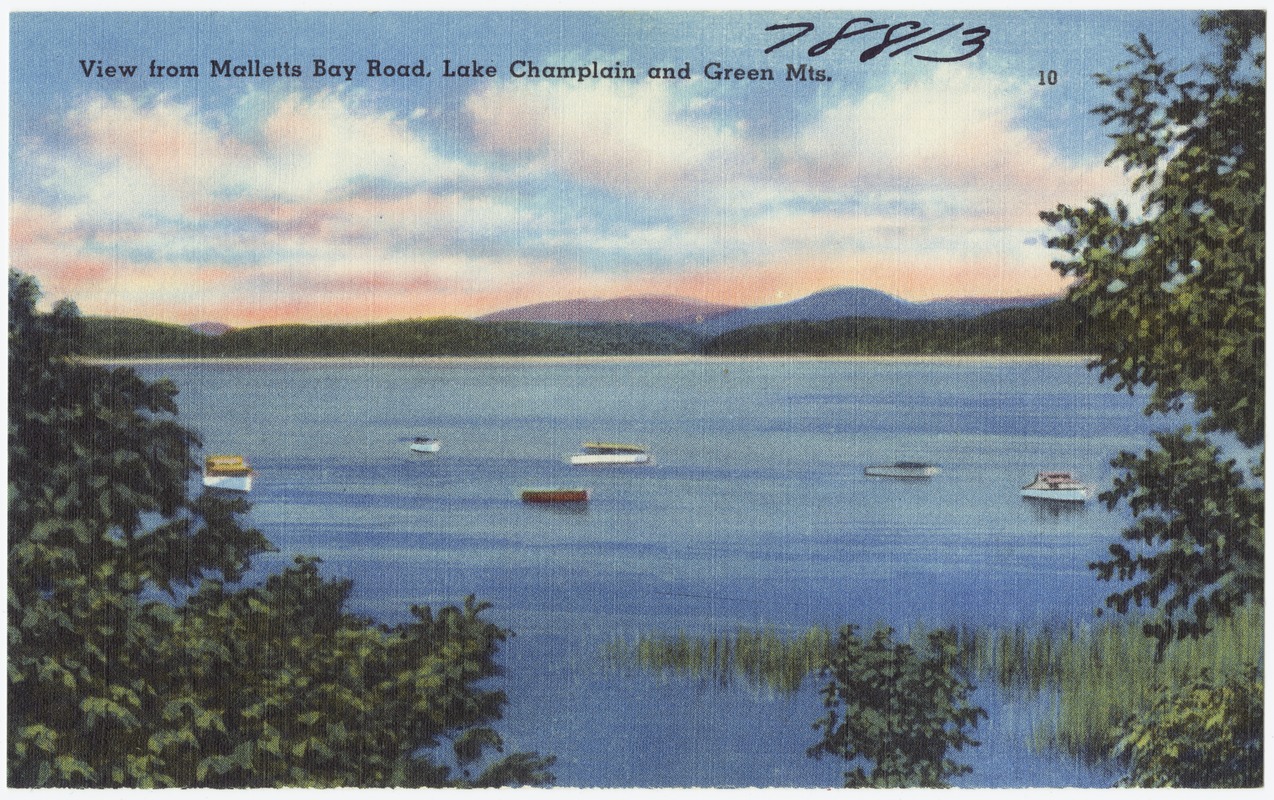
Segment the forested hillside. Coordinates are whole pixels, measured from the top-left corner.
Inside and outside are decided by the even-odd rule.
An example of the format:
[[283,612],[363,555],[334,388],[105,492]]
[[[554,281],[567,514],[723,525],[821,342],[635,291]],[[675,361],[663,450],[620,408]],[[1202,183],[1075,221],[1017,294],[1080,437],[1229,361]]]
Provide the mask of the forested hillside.
[[497,322],[444,318],[352,325],[274,325],[233,330],[219,336],[205,335],[184,326],[121,318],[86,318],[80,351],[87,356],[105,358],[152,357],[567,356],[704,355],[1038,355],[1088,353],[1089,328],[1071,306],[1058,302],[1043,306],[1006,309],[967,319],[907,320],[854,317],[820,322],[785,322],[751,326],[708,339],[689,330],[666,324]]
[[697,352],[702,338],[685,330],[666,325],[566,324],[510,322],[483,322],[454,318],[444,318],[355,325],[289,325],[263,326],[230,331],[220,336],[206,336],[181,326],[117,318],[87,318],[81,352],[93,357],[144,357],[167,356],[212,357],[473,356],[616,355],[684,354]]
[[1091,333],[1089,327],[1069,304],[1056,302],[1040,307],[1007,309],[968,319],[906,320],[871,318],[845,318],[821,322],[782,322],[748,327],[723,334],[705,343],[703,353],[709,355],[998,355],[1043,355],[1088,353]]

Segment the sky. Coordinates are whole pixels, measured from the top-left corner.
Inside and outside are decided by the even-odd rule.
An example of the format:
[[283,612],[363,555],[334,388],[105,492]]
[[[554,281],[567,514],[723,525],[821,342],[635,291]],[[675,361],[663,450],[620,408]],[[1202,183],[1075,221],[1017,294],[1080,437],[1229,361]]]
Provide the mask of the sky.
[[[741,306],[780,303],[834,286],[866,286],[912,300],[1061,294],[1041,210],[1127,195],[1128,175],[1104,161],[1111,145],[1091,108],[1110,99],[1091,77],[1128,59],[1123,46],[1144,32],[1174,64],[1196,61],[1212,51],[1190,11],[860,12],[352,12],[17,13],[10,16],[10,265],[39,279],[47,298],[73,298],[85,314],[130,316],[177,323],[357,322],[484,313],[549,300],[660,294]],[[884,33],[845,38],[813,57],[808,51],[856,17],[954,32],[901,53],[863,58]],[[635,79],[513,77],[514,61],[549,66],[633,67]],[[734,69],[773,69],[775,80],[711,80],[704,71],[712,62]],[[291,64],[301,75],[213,75],[213,63],[244,67]],[[430,76],[368,76],[370,59],[430,71]],[[811,33],[767,54],[765,50],[800,28],[766,32],[769,25],[811,22]],[[199,77],[148,76],[151,63],[197,67]],[[453,66],[494,68],[494,77],[444,76],[444,59]],[[785,80],[788,64],[822,70],[831,80]],[[689,78],[649,78],[651,67],[685,68]],[[97,67],[135,65],[134,77],[109,76]],[[977,52],[969,28],[989,30]]]

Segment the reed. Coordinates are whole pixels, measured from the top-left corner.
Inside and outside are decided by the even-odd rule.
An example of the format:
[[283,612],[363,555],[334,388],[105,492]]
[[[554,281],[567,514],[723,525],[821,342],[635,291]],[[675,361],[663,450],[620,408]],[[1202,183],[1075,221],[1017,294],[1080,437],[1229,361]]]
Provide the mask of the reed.
[[739,680],[752,688],[764,688],[786,694],[796,693],[806,677],[819,672],[827,660],[833,636],[827,629],[815,626],[795,636],[782,636],[773,625],[757,630],[741,628],[734,632],[692,637],[683,632],[672,635],[642,634],[633,644],[616,637],[606,647],[606,659],[615,666],[634,666],[654,672],[680,675],[709,680],[720,685],[730,685]]
[[1055,750],[1089,760],[1107,758],[1119,736],[1119,730],[1130,717],[1149,710],[1158,692],[1182,687],[1192,675],[1205,668],[1218,678],[1241,676],[1248,665],[1263,663],[1263,608],[1248,605],[1219,623],[1212,633],[1200,639],[1177,641],[1170,645],[1162,661],[1155,663],[1155,641],[1142,633],[1142,622],[1133,619],[1095,625],[1073,623],[1061,629],[1045,628],[1029,634],[1020,629],[997,634],[994,648],[975,647],[979,660],[975,671],[994,675],[1000,686],[1033,694],[1049,694],[1057,713],[1044,716],[1031,737],[1038,748]]
[[[1173,642],[1160,663],[1155,661],[1155,641],[1143,634],[1141,621],[1134,617],[1119,620],[1000,630],[981,628],[955,628],[962,669],[977,680],[994,682],[1009,692],[1010,701],[1031,702],[1044,712],[1031,735],[1031,745],[1039,750],[1052,750],[1091,761],[1108,758],[1123,722],[1150,707],[1157,692],[1182,686],[1190,675],[1205,667],[1217,678],[1241,675],[1247,664],[1263,664],[1263,608],[1250,604],[1216,625],[1216,630],[1202,639]],[[741,628],[732,633],[707,636],[645,634],[631,644],[617,637],[605,648],[610,664],[708,680],[724,686],[740,681],[752,688],[791,694],[826,665],[835,632],[816,625],[796,635],[782,636],[773,625],[757,630]],[[917,624],[906,634],[913,643],[924,643],[928,630]]]

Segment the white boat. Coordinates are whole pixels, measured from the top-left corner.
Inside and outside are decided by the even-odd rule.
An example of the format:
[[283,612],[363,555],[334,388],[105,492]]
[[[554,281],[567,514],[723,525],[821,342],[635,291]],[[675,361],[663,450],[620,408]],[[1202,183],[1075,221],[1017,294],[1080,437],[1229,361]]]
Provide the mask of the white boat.
[[576,465],[628,464],[648,464],[653,462],[653,458],[646,447],[641,445],[608,443],[604,442],[587,442],[582,445],[582,452],[568,456],[569,464]]
[[1095,487],[1082,483],[1073,473],[1051,471],[1047,472],[1039,472],[1033,482],[1021,488],[1022,497],[1046,500],[1074,502],[1086,502],[1092,495]]
[[417,437],[409,446],[412,451],[424,453],[439,453],[441,445],[440,440],[430,437]]
[[254,472],[243,457],[239,455],[211,455],[206,458],[203,469],[203,484],[207,487],[243,492],[251,491]]
[[869,466],[864,469],[864,474],[868,476],[903,478],[925,478],[934,476],[940,472],[939,466],[922,462],[900,461],[890,465],[879,465]]

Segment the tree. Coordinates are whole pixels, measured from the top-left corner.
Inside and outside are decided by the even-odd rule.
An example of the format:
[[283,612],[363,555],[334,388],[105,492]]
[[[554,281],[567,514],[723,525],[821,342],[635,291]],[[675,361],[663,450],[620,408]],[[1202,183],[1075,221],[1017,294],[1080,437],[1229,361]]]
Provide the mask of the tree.
[[947,758],[948,751],[980,744],[965,732],[987,713],[967,700],[974,688],[958,671],[959,652],[953,633],[939,630],[928,635],[927,649],[919,652],[909,644],[893,642],[891,628],[878,629],[867,642],[858,636],[854,625],[842,627],[823,674],[832,678],[823,691],[824,705],[830,711],[813,726],[822,730],[822,739],[807,751],[810,756],[834,755],[852,763],[864,758],[872,763],[870,774],[860,762],[844,774],[846,788],[945,787],[947,778],[971,772],[971,768]]
[[[273,548],[260,532],[240,524],[248,503],[209,490],[191,498],[186,489],[199,439],[176,422],[176,387],[167,381],[147,382],[129,368],[107,369],[72,358],[80,321],[75,305],[62,301],[48,315],[35,310],[40,291],[32,278],[10,272],[8,783],[15,786],[303,786],[476,785],[548,782],[550,758],[518,753],[496,761],[475,777],[471,771],[487,752],[503,746],[490,723],[499,718],[506,697],[481,685],[499,671],[493,656],[507,632],[481,618],[487,607],[470,599],[462,608],[412,608],[413,622],[388,628],[344,611],[350,583],[321,579],[316,560],[304,559],[259,587],[227,588],[242,578],[253,557]],[[453,741],[453,754],[442,760],[432,752],[444,739]]]
[[1190,677],[1180,688],[1161,687],[1152,711],[1142,719],[1131,720],[1116,750],[1122,761],[1128,765],[1129,773],[1120,785],[1157,788],[1255,788],[1261,786],[1263,751],[1263,684],[1258,669],[1253,665],[1242,675],[1217,680],[1205,669]]
[[[1160,655],[1173,639],[1206,635],[1215,619],[1250,601],[1263,603],[1263,577],[1264,295],[1265,94],[1264,12],[1229,11],[1201,16],[1200,31],[1221,36],[1218,59],[1179,69],[1171,68],[1145,37],[1127,48],[1135,58],[1097,81],[1113,89],[1115,102],[1095,109],[1115,142],[1107,163],[1120,162],[1132,174],[1131,192],[1140,198],[1140,211],[1094,199],[1084,208],[1061,206],[1040,216],[1059,230],[1049,244],[1069,255],[1052,266],[1075,281],[1068,295],[1091,322],[1102,380],[1115,379],[1117,390],[1149,389],[1148,415],[1192,408],[1198,424],[1157,436],[1159,447],[1140,456],[1124,452],[1112,463],[1124,473],[1102,497],[1111,509],[1126,501],[1138,521],[1123,534],[1137,549],[1112,544],[1109,559],[1091,564],[1101,578],[1135,582],[1109,597],[1106,605],[1121,612],[1144,603],[1157,610],[1145,630],[1157,639]],[[1218,434],[1231,436],[1250,453],[1246,469],[1222,453],[1239,449],[1208,440]]]

